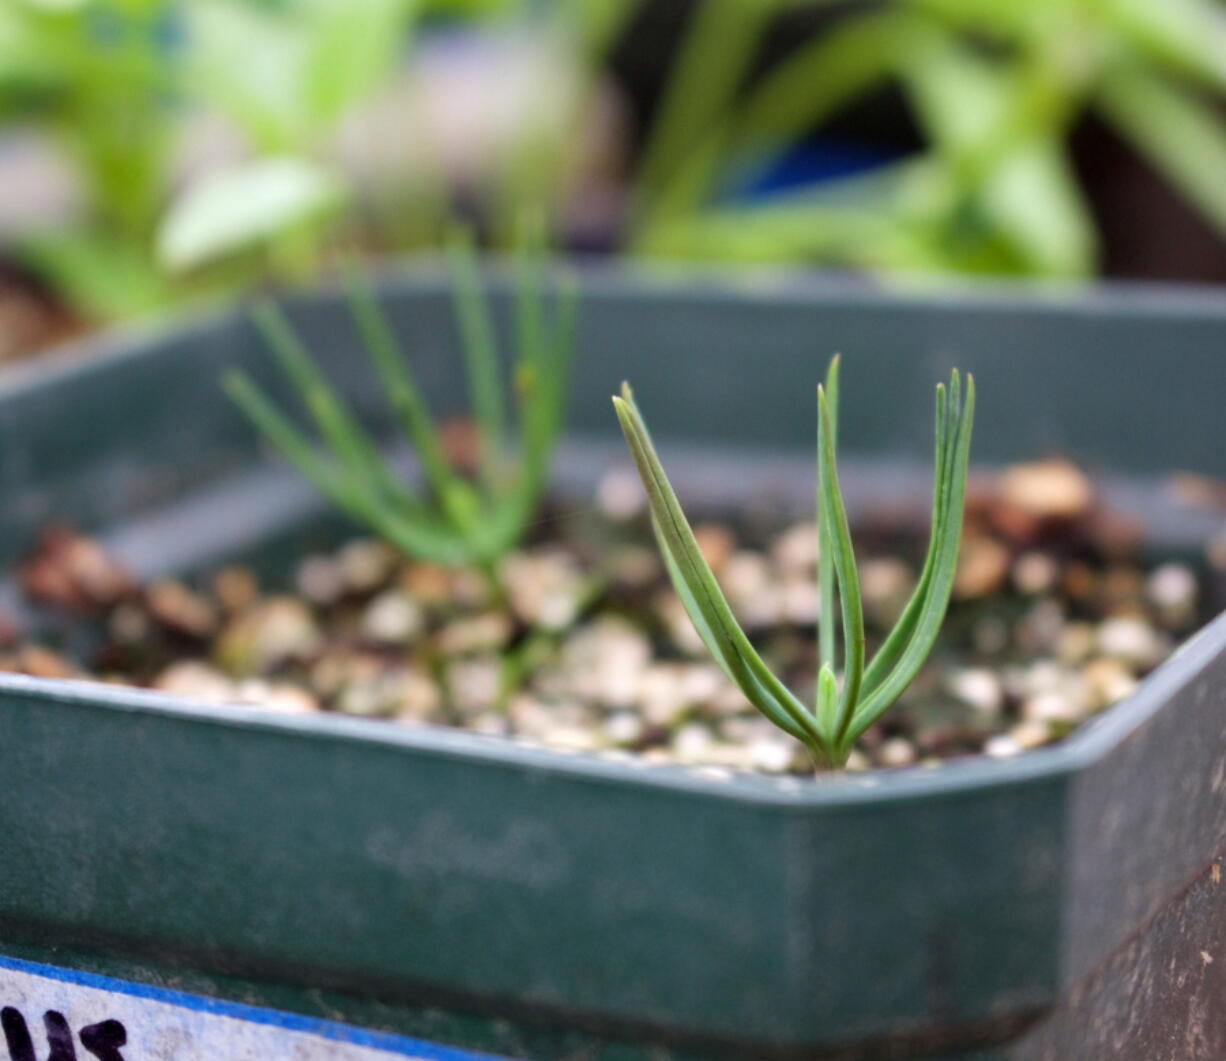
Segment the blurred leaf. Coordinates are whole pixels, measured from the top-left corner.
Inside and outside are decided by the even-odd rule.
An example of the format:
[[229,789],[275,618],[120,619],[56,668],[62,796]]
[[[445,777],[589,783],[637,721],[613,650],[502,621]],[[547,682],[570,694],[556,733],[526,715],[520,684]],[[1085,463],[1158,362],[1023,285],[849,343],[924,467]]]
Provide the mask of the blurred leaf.
[[1226,131],[1214,110],[1203,101],[1168,80],[1138,70],[1120,68],[1103,79],[1096,98],[1103,113],[1167,180],[1194,204],[1222,235],[1226,235]]
[[28,7],[56,14],[74,12],[79,10],[94,2],[94,0],[15,0],[18,5],[23,3]]
[[938,149],[956,156],[970,153],[987,138],[1004,113],[1008,90],[1004,76],[991,63],[951,36],[932,36],[924,39],[922,47],[912,49],[904,69],[910,100],[915,106],[924,127]]
[[17,256],[48,283],[70,304],[89,318],[103,321],[120,319],[145,313],[165,305],[173,299],[173,288],[142,251],[118,242],[109,235],[80,229],[38,235],[22,242],[17,248]]
[[236,123],[257,147],[266,150],[287,150],[303,135],[305,123],[302,98],[302,80],[308,49],[305,37],[285,24],[288,16],[259,7],[244,0],[194,0],[188,9],[189,63],[194,85],[205,99]]
[[734,117],[734,142],[767,147],[790,141],[826,121],[841,107],[884,81],[897,67],[922,27],[911,17],[893,10],[869,15],[833,29],[810,40],[768,72],[752,89]]
[[[764,166],[771,156],[834,115],[842,107],[887,79],[911,42],[915,21],[895,13],[866,16],[815,38],[768,72],[749,92],[745,101],[726,115],[715,115],[700,142],[694,145],[651,202],[650,212],[641,220],[644,225],[657,224],[700,209],[712,191],[712,185],[732,156],[745,165]],[[639,233],[639,241],[652,238]]]
[[404,33],[407,14],[418,6],[414,0],[346,0],[345,4],[331,0],[311,0],[308,6],[309,37],[303,86],[311,124],[317,129],[329,125],[384,83],[395,59],[405,46]]
[[969,209],[1007,239],[1029,271],[1056,276],[1081,277],[1092,269],[1096,247],[1091,221],[1061,147],[1067,102],[1045,68],[993,62],[951,38],[932,38],[926,51],[915,56],[906,73],[907,83],[938,156],[944,161],[945,182],[936,184],[930,207],[954,220]]
[[643,4],[645,0],[564,0],[561,6],[578,27],[585,49],[590,56],[602,56],[614,44]]
[[1220,90],[1226,89],[1226,13],[1220,4],[1200,0],[1109,0],[1110,17],[1126,40],[1151,58],[1174,71],[1197,79]]
[[342,189],[331,173],[308,161],[287,156],[257,160],[207,176],[181,196],[169,209],[157,237],[157,260],[172,272],[187,271],[261,244],[292,228],[314,220],[339,203]]
[[404,44],[404,31],[417,7],[416,0],[297,0],[274,8],[260,7],[247,0],[193,0],[187,10],[192,76],[202,95],[243,129],[254,145],[268,151],[300,150],[381,84]]
[[1092,270],[1096,252],[1096,239],[1090,216],[1063,150],[1055,140],[1037,139],[1027,144],[1017,145],[999,165],[984,189],[985,209],[1018,249],[1034,271],[1051,276],[1084,277]]
[[724,113],[754,57],[761,36],[778,6],[779,0],[755,0],[749,4],[739,0],[702,0],[691,14],[690,21],[666,85],[642,153],[637,182],[651,209],[650,198],[666,186],[691,152],[698,149],[722,124]]

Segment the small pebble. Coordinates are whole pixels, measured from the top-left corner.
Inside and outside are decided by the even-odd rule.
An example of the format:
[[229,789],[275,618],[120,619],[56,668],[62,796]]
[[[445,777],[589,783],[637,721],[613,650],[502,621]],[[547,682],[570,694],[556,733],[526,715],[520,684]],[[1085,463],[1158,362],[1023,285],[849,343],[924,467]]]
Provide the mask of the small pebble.
[[1008,736],[1016,745],[1024,750],[1036,748],[1050,742],[1055,735],[1050,725],[1046,721],[1026,720],[1012,727],[1008,732]]
[[1018,557],[1013,564],[1011,574],[1012,583],[1017,591],[1026,596],[1035,596],[1051,592],[1054,588],[1060,575],[1059,566],[1054,558],[1048,554],[1036,551],[1029,551]]
[[[506,716],[496,712],[485,712],[468,721],[467,728],[473,732],[488,736],[506,737],[510,731],[509,721]],[[404,722],[409,721],[415,722],[419,721],[414,717],[398,716],[398,721]]]
[[436,714],[441,702],[441,696],[435,684],[414,669],[399,667],[391,670],[367,666],[356,669],[334,694],[333,706],[340,713],[369,717],[396,717],[400,719],[425,720]]
[[170,579],[160,579],[151,584],[146,591],[145,599],[150,615],[163,626],[192,638],[205,639],[214,633],[220,622],[218,611],[208,599],[195,592],[179,581]]
[[657,551],[643,546],[623,546],[614,550],[610,564],[613,580],[620,587],[637,590],[649,587],[662,576],[663,568]]
[[1163,654],[1163,645],[1155,630],[1142,619],[1125,616],[1109,619],[1101,624],[1098,630],[1098,649],[1104,655],[1117,658],[1140,668],[1150,668],[1158,662]]
[[170,694],[200,701],[219,704],[237,701],[238,695],[234,683],[218,669],[200,661],[186,660],[171,665],[159,673],[153,681],[152,687]]
[[770,549],[771,559],[781,573],[811,577],[815,574],[818,558],[818,531],[815,523],[803,523],[793,525],[775,540]]
[[446,656],[457,656],[498,651],[508,643],[513,633],[512,620],[503,612],[485,612],[455,619],[441,627],[434,639],[437,650]]
[[589,751],[593,750],[600,746],[600,738],[597,732],[586,726],[554,726],[543,738],[547,745],[558,750]]
[[997,734],[987,739],[983,746],[983,753],[990,758],[1002,759],[1014,757],[1024,750],[1022,745],[1009,734]]
[[700,524],[693,526],[693,533],[700,552],[709,567],[718,575],[722,567],[733,553],[737,542],[731,531],[721,524]]
[[108,634],[116,641],[122,644],[139,644],[151,637],[153,629],[152,619],[146,610],[134,603],[125,602],[118,605],[112,612],[107,622]]
[[709,729],[703,724],[691,723],[683,726],[675,733],[671,744],[672,750],[678,762],[692,764],[710,760],[710,754],[715,744],[715,739]]
[[868,757],[858,749],[853,749],[848,758],[845,765],[846,770],[853,772],[864,771],[870,769],[872,765]]
[[1090,712],[1091,707],[1084,692],[1075,693],[1071,690],[1038,693],[1024,702],[1019,713],[1026,722],[1074,724],[1083,720]]
[[372,539],[359,539],[346,544],[337,552],[335,559],[343,585],[347,591],[359,595],[373,593],[390,579],[397,560],[397,554],[385,543]]
[[[671,727],[703,704],[704,698],[713,695],[723,676],[709,665],[668,662],[656,662],[642,670],[636,698],[647,721],[654,725]],[[715,677],[708,677],[713,670]]]
[[645,731],[645,725],[642,718],[638,713],[630,711],[619,711],[611,714],[605,718],[602,724],[603,733],[610,743],[620,746],[627,746],[637,744],[642,738]]
[[307,600],[318,607],[328,607],[340,600],[346,591],[345,578],[340,563],[330,557],[322,555],[307,556],[299,565],[294,579],[298,592]]
[[1100,658],[1091,661],[1084,666],[1082,675],[1097,707],[1101,709],[1123,700],[1134,692],[1139,683],[1137,678],[1120,660],[1108,658]]
[[817,622],[820,605],[820,591],[816,581],[810,578],[798,579],[793,577],[784,580],[779,587],[779,597],[782,621],[803,626],[812,626]]
[[240,702],[255,704],[264,709],[283,714],[302,715],[311,714],[320,710],[320,704],[314,695],[295,685],[283,682],[267,683],[254,678],[239,684],[236,691]]
[[233,615],[247,610],[253,605],[259,594],[258,584],[254,575],[249,569],[232,566],[221,569],[211,579],[213,596],[227,614]]
[[1189,568],[1181,564],[1169,563],[1159,567],[1150,574],[1146,581],[1146,596],[1155,607],[1166,624],[1176,626],[1189,623],[1195,615],[1198,591],[1197,577]]
[[321,643],[321,634],[312,612],[300,599],[289,596],[276,596],[257,603],[252,609],[235,617],[220,634],[214,646],[214,657],[225,672],[237,675],[265,672],[287,661],[304,659],[317,651]]
[[1000,588],[1008,574],[1011,558],[1008,548],[995,539],[984,537],[976,537],[965,542],[959,557],[953,592],[957,599],[974,599],[990,595]]
[[129,595],[137,586],[133,576],[95,540],[68,528],[52,526],[43,531],[32,554],[20,563],[17,569],[17,578],[25,594],[32,600],[73,611],[84,612],[110,607]]
[[705,657],[707,653],[706,647],[694,627],[681,601],[670,588],[656,595],[653,601],[653,609],[666,630],[673,646],[685,655],[692,657]]
[[428,608],[446,603],[452,596],[453,577],[451,572],[443,567],[426,563],[412,563],[401,572],[398,579],[399,587],[412,598]]
[[572,624],[577,616],[588,585],[587,578],[571,555],[559,549],[547,548],[530,552],[512,553],[503,560],[500,573],[514,611],[524,623],[550,630],[564,630]]
[[887,767],[902,767],[914,764],[917,759],[916,750],[910,741],[901,737],[896,737],[885,740],[877,751],[877,760],[880,765]]
[[1000,713],[1004,703],[1004,694],[999,677],[989,668],[968,668],[952,672],[946,680],[947,687],[953,696],[986,715],[994,715]]
[[61,655],[43,646],[37,645],[23,645],[18,650],[16,660],[17,667],[20,672],[33,677],[59,679],[82,677],[82,673],[76,665]]
[[721,576],[721,584],[734,614],[746,629],[759,629],[773,625],[779,621],[782,611],[778,588],[773,579],[768,562],[760,553],[744,550],[735,553],[726,560]]
[[558,664],[568,694],[583,700],[610,707],[630,707],[634,703],[640,687],[643,672],[651,660],[652,652],[648,639],[626,620],[610,616],[599,618],[581,628],[566,639],[562,647]]
[[452,707],[465,714],[477,714],[495,706],[501,689],[502,669],[500,661],[495,657],[472,657],[450,661],[446,669],[446,685]]
[[1086,622],[1074,622],[1066,625],[1059,633],[1055,647],[1056,653],[1061,662],[1067,665],[1075,665],[1089,658],[1096,649],[1098,638],[1097,631],[1093,624]]
[[999,480],[1001,500],[1030,516],[1042,520],[1074,520],[1088,513],[1094,501],[1093,487],[1084,473],[1065,459],[1053,458],[1007,468]]
[[789,771],[795,767],[797,746],[794,741],[764,737],[751,741],[747,746],[732,742],[732,747],[747,747],[747,765],[768,773],[783,773]]
[[363,611],[361,622],[361,632],[363,637],[372,643],[390,646],[406,645],[423,630],[424,618],[421,607],[410,597],[397,589],[389,589],[382,592],[372,599]]
[[889,557],[874,557],[866,560],[860,565],[860,575],[863,606],[868,617],[884,626],[892,624],[901,613],[914,587],[915,576],[910,566],[900,559]]
[[625,522],[635,518],[646,511],[646,499],[641,481],[634,471],[620,468],[606,473],[599,481],[596,493],[596,502],[600,511],[613,522]]

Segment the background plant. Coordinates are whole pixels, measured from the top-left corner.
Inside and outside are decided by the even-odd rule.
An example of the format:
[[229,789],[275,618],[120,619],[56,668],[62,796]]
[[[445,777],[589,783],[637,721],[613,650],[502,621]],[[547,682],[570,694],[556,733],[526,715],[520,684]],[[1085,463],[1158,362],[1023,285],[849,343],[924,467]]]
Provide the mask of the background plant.
[[[846,5],[842,17],[748,85],[747,72],[769,25],[795,1],[703,0],[695,12],[641,160],[632,240],[639,254],[733,259],[822,261],[889,271],[1011,272],[1079,278],[1095,270],[1098,233],[1069,159],[1067,142],[1074,125],[1089,111],[1106,121],[1220,233],[1226,234],[1226,130],[1215,111],[1226,91],[1226,14],[1214,0],[1004,0],[912,0]],[[732,170],[764,166],[858,100],[889,85],[900,88],[927,141],[922,152],[874,170],[781,194],[761,203],[728,202],[720,193]]]
[[172,5],[162,0],[12,0],[0,6],[0,121],[40,127],[73,163],[84,198],[80,223],[31,233],[17,247],[18,255],[49,279],[78,308],[93,316],[127,315],[164,302],[168,287],[151,260],[152,239],[168,188],[177,87],[173,57],[177,44]]
[[321,226],[347,193],[342,173],[321,154],[327,137],[344,117],[383,86],[411,45],[412,28],[424,5],[416,0],[354,0],[340,5],[329,0],[188,0],[183,13],[185,48],[182,65],[185,87],[196,105],[219,116],[241,135],[249,155],[186,189],[172,205],[159,234],[159,259],[172,272],[191,270],[252,251],[273,250],[272,266],[293,273],[307,273],[316,259]]
[[[936,433],[931,537],[918,582],[896,624],[872,659],[866,663],[864,622],[856,564],[836,469],[838,358],[831,363],[824,388],[818,387],[817,501],[819,542],[819,672],[814,705],[809,708],[770,671],[741,629],[701,552],[679,502],[659,460],[628,385],[613,403],[647,494],[654,529],[669,575],[699,636],[718,665],[759,711],[777,726],[805,744],[820,765],[843,767],[857,738],[895,702],[918,673],[934,645],[949,602],[959,551],[975,397],[973,378],[968,376],[964,400],[958,371],[952,373],[949,387],[936,386]],[[841,687],[835,673],[837,587],[844,658]]]
[[[650,5],[628,0],[10,0],[0,7],[0,122],[40,127],[73,165],[86,195],[83,215],[23,239],[16,253],[87,318],[125,317],[181,298],[313,274],[341,242],[384,253],[438,246],[455,207],[476,220],[488,245],[510,247],[515,219],[526,206],[543,210],[562,243],[584,187],[575,151],[619,65],[618,48]],[[643,257],[834,264],[888,273],[963,272],[1085,277],[1097,268],[1099,234],[1069,157],[1069,136],[1088,113],[1112,127],[1218,231],[1226,234],[1226,137],[1217,111],[1226,88],[1226,16],[1217,0],[1001,0],[893,0],[834,5],[825,0],[695,0],[658,104],[646,114],[620,188],[625,208],[611,210],[604,242]],[[402,135],[415,137],[416,176],[377,213],[331,152],[344,120],[384,94],[421,53],[431,19],[446,16],[476,34],[515,34],[556,43],[559,106],[527,111],[472,185],[453,175],[415,128],[407,101]],[[922,150],[858,173],[756,198],[743,191],[746,174],[762,173],[866,98],[889,88],[899,91],[924,140]],[[237,156],[212,169],[184,163],[201,115],[221,120],[240,140]],[[763,43],[782,16],[829,11],[828,26],[761,71]]]
[[562,425],[577,306],[573,285],[566,283],[552,303],[546,287],[539,241],[527,242],[517,264],[514,314],[516,347],[512,385],[504,383],[492,320],[482,294],[470,242],[458,237],[450,245],[455,306],[478,440],[478,472],[473,479],[450,464],[415,377],[369,287],[354,274],[350,276],[350,303],[368,355],[401,428],[419,462],[424,488],[420,490],[397,474],[306,353],[283,316],[268,304],[257,317],[283,372],[300,397],[324,444],[321,452],[244,373],[234,373],[225,380],[228,391],[252,422],[330,502],[411,556],[450,566],[474,565],[484,571],[498,592],[498,560],[522,539],[547,484],[551,456]]

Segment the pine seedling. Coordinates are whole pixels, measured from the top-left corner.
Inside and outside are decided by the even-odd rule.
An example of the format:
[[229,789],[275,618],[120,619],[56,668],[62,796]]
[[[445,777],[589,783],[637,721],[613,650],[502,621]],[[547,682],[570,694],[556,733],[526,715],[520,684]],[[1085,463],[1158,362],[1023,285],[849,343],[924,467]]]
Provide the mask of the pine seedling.
[[226,390],[253,424],[318,491],[338,508],[410,556],[448,566],[477,566],[494,579],[498,560],[522,540],[545,489],[553,450],[561,429],[576,317],[575,288],[568,280],[555,300],[547,297],[540,240],[528,240],[517,261],[514,306],[516,351],[511,387],[504,385],[494,326],[481,288],[474,250],[468,237],[455,237],[449,249],[454,303],[477,437],[478,473],[470,477],[451,463],[409,364],[369,285],[351,269],[346,281],[351,310],[373,369],[420,466],[422,488],[398,475],[316,366],[283,315],[271,303],[256,310],[256,320],[285,376],[299,397],[323,444],[317,447],[243,372],[231,372],[225,379]]
[[[930,540],[917,585],[896,624],[870,662],[866,662],[864,622],[857,569],[836,469],[836,447],[839,358],[831,361],[824,386],[818,385],[817,492],[820,609],[818,641],[820,669],[812,708],[795,695],[768,668],[743,632],[702,554],[657,455],[628,385],[612,400],[647,494],[654,529],[670,578],[696,630],[717,664],[759,711],[782,730],[804,743],[820,766],[843,768],[858,737],[898,699],[919,671],[934,645],[951,596],[960,545],[975,397],[974,379],[968,375],[964,397],[960,375],[955,369],[948,384],[936,387],[936,440]],[[836,623],[840,626],[844,656],[841,683],[835,673]]]

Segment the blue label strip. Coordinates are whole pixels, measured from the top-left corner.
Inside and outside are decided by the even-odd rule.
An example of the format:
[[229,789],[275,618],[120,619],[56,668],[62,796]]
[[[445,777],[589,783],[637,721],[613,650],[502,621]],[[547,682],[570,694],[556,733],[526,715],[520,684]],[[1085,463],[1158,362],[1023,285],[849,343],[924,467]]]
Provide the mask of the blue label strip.
[[0,967],[57,981],[164,1003],[186,1009],[314,1035],[331,1040],[428,1061],[501,1061],[493,1055],[475,1053],[418,1039],[365,1029],[323,1019],[176,991],[85,972],[0,956]]

